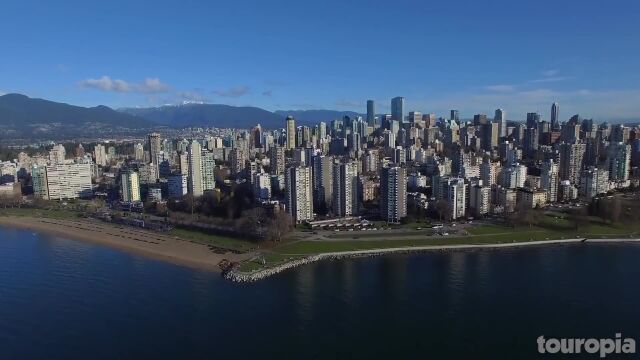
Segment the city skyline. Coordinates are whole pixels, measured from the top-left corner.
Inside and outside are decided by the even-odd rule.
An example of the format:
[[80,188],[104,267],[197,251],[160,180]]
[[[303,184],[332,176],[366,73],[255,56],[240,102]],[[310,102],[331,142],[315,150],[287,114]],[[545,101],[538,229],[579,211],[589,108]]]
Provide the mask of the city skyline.
[[[400,94],[407,99],[406,109],[443,115],[453,107],[468,115],[503,107],[508,114],[545,113],[550,103],[560,102],[564,114],[575,113],[605,121],[629,120],[637,117],[640,73],[634,72],[640,53],[629,45],[639,33],[633,25],[640,6],[632,2],[623,7],[602,8],[595,3],[559,4],[544,1],[526,5],[509,3],[450,5],[405,2],[386,8],[391,13],[384,23],[361,24],[357,19],[378,18],[377,7],[362,2],[310,4],[248,2],[240,4],[194,4],[182,7],[170,2],[133,4],[113,2],[89,6],[34,4],[27,2],[8,4],[5,13],[13,15],[0,22],[0,31],[13,34],[4,44],[9,49],[0,61],[0,94],[13,92],[86,106],[106,105],[112,107],[151,106],[188,101],[258,106],[268,110],[327,109],[364,111],[367,99],[376,100],[378,113],[391,113],[389,99]],[[542,18],[553,26],[531,28],[520,23],[521,17]],[[387,56],[384,50],[390,43],[414,56]],[[479,19],[500,18],[500,26],[477,26]],[[418,13],[427,15],[424,22],[407,21]],[[60,25],[51,19],[74,18],[72,23]],[[29,26],[30,31],[11,31]],[[169,22],[173,27],[157,26]],[[242,11],[247,6],[255,11]]]

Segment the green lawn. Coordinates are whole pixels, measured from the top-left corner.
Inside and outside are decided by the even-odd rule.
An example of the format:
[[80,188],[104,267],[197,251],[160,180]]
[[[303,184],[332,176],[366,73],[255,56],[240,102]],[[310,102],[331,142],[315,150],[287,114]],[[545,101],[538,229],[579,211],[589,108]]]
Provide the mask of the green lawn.
[[377,249],[399,247],[434,246],[438,245],[485,244],[524,242],[532,241],[588,237],[601,238],[624,236],[630,236],[640,233],[640,225],[630,226],[615,226],[599,223],[593,223],[577,231],[563,223],[553,227],[521,227],[515,228],[496,225],[471,226],[468,230],[472,235],[468,236],[433,237],[429,238],[411,233],[389,235],[385,237],[384,233],[380,233],[379,238],[375,239],[368,237],[362,240],[304,241],[291,242],[276,247],[273,251],[282,254],[306,255],[319,253]]
[[[296,256],[284,255],[276,253],[268,253],[264,254],[262,258],[251,259],[240,264],[239,270],[245,272],[251,272],[262,269],[273,267],[292,260],[301,258],[301,256]],[[264,259],[264,264],[262,263],[262,259]]]
[[489,224],[488,225],[472,226],[469,227],[465,230],[470,233],[468,234],[475,235],[497,234],[502,233],[511,233],[515,231],[514,227]]
[[256,245],[253,243],[245,240],[214,234],[208,234],[200,231],[175,228],[170,231],[169,235],[176,236],[188,240],[225,249],[240,251],[251,251],[256,249]]

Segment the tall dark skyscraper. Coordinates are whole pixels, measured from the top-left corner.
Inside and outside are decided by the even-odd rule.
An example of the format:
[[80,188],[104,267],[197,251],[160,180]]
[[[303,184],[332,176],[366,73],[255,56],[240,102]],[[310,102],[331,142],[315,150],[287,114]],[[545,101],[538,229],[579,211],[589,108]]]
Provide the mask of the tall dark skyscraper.
[[451,110],[450,113],[450,118],[451,120],[455,120],[457,123],[459,120],[459,111],[457,110]]
[[367,125],[373,127],[375,127],[375,104],[374,100],[367,100]]
[[538,125],[538,121],[539,123],[541,119],[541,117],[539,113],[527,113],[527,120],[526,122],[527,128],[533,128],[537,129]]
[[506,137],[507,135],[507,130],[506,115],[504,110],[502,109],[496,109],[495,112],[494,118],[494,122],[499,124],[499,136],[502,137]]
[[478,126],[487,124],[488,122],[487,116],[484,114],[478,114],[474,115],[474,125]]
[[551,107],[551,126],[553,130],[556,130],[560,128],[559,123],[559,104],[554,102]]
[[404,97],[396,97],[391,100],[391,111],[392,119],[397,121],[401,123],[404,122],[404,109],[405,101]]

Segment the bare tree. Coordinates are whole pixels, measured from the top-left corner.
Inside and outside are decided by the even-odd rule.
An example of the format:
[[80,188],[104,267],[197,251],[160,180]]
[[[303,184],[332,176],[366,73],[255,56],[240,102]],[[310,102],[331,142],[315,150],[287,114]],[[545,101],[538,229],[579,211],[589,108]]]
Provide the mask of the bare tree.
[[276,211],[273,217],[269,218],[267,222],[267,226],[266,231],[268,239],[275,242],[279,242],[286,238],[287,235],[292,232],[293,226],[293,222],[291,216],[287,213],[283,211]]
[[577,231],[581,228],[589,225],[589,220],[587,212],[585,208],[578,208],[574,209],[568,213],[568,218],[569,222],[573,225],[574,230]]
[[616,223],[620,221],[620,217],[622,212],[622,205],[620,200],[618,197],[614,197],[610,203],[609,209],[609,218],[611,222],[612,223]]
[[444,219],[450,219],[452,216],[451,212],[452,210],[450,205],[446,200],[442,199],[441,199],[436,202],[435,207],[438,213],[441,222]]

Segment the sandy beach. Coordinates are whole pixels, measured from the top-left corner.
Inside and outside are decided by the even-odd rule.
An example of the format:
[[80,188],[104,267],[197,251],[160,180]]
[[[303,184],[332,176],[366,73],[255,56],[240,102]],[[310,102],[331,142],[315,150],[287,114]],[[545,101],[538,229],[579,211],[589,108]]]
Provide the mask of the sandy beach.
[[14,227],[66,238],[80,240],[108,246],[169,262],[176,264],[214,271],[221,271],[217,264],[224,259],[231,261],[241,261],[251,257],[251,254],[237,254],[231,253],[219,254],[214,252],[206,245],[193,242],[168,235],[130,227],[106,223],[96,220],[63,220],[44,218],[16,217],[0,217],[0,226]]

